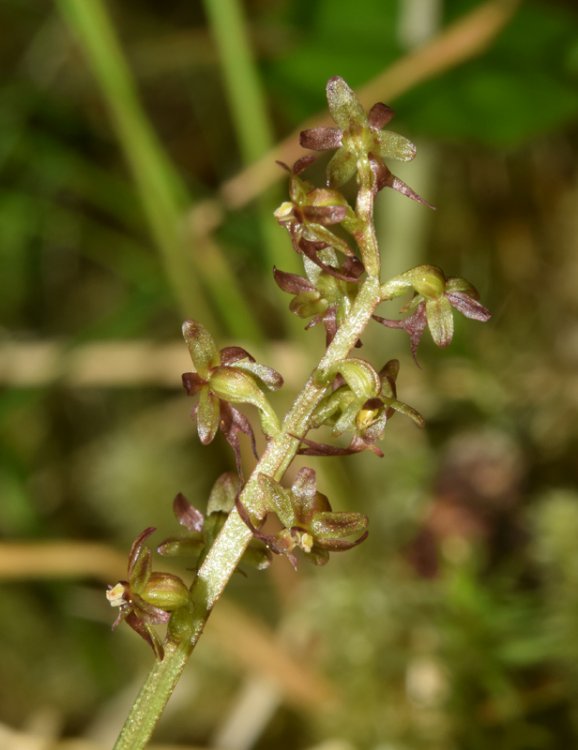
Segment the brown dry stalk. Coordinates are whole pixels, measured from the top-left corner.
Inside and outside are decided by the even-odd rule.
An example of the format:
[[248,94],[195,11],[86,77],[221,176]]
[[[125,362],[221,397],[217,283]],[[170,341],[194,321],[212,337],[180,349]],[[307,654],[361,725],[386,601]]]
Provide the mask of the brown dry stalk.
[[[4,343],[0,345],[0,385],[22,388],[46,386],[56,382],[75,388],[94,387],[104,388],[121,387],[133,387],[146,385],[182,388],[179,373],[190,369],[190,358],[181,341],[173,343],[163,343],[144,339],[97,341],[71,346],[61,341],[53,340]],[[289,373],[284,382],[291,388],[297,388],[303,381],[312,364],[303,348],[293,342],[274,342],[260,349],[251,343],[252,350],[261,358],[270,362],[275,369]]]
[[81,542],[56,541],[54,542],[12,542],[0,543],[0,580],[13,579],[77,578],[93,577],[106,582],[124,576],[126,568],[126,556],[104,544]]

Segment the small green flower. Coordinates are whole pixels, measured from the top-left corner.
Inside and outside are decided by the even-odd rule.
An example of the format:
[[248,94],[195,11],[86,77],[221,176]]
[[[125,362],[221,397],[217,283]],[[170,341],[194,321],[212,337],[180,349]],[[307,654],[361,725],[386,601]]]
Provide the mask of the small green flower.
[[328,183],[329,187],[338,187],[346,183],[357,173],[361,183],[370,180],[375,193],[384,187],[390,187],[418,202],[429,205],[400,179],[391,174],[385,163],[389,159],[404,161],[412,160],[416,154],[415,146],[405,137],[393,132],[382,130],[394,116],[393,109],[382,103],[377,103],[366,114],[353,91],[343,79],[337,76],[329,79],[326,89],[328,105],[332,117],[338,128],[320,127],[306,130],[301,133],[300,142],[303,147],[319,151],[337,149],[327,167]]
[[[185,556],[192,559],[195,568],[199,567],[225,522],[230,512],[235,507],[235,500],[241,489],[241,479],[233,472],[226,472],[219,477],[212,488],[208,501],[206,517],[198,510],[180,493],[173,500],[173,510],[178,521],[186,529],[187,535],[165,539],[157,549],[158,553],[165,556]],[[243,561],[261,570],[267,569],[270,562],[270,553],[263,543],[256,539],[251,542],[243,556]]]
[[335,378],[334,390],[322,400],[313,416],[312,429],[326,425],[332,427],[332,433],[336,438],[346,432],[353,432],[353,437],[348,447],[340,448],[315,442],[306,438],[301,439],[304,446],[299,452],[303,455],[331,456],[347,455],[365,450],[370,450],[382,458],[384,454],[375,443],[382,438],[387,423],[395,412],[403,414],[413,420],[421,428],[424,423],[423,417],[413,408],[397,399],[396,381],[399,370],[399,360],[390,360],[377,373],[370,364],[360,359],[350,358],[334,365],[323,377],[328,382]]
[[[298,176],[314,159],[310,157],[304,157],[296,162],[292,169],[280,162],[281,166],[291,173],[289,191],[291,200],[281,204],[274,214],[277,220],[288,232],[295,250],[308,258],[326,272],[340,278],[356,281],[364,271],[363,265],[351,249],[346,241],[329,229],[333,225],[342,224],[346,230],[352,231],[357,225],[357,218],[345,198],[339,191],[326,188],[316,188]],[[325,248],[331,248],[345,255],[346,259],[341,266],[326,263],[319,253]]]
[[159,661],[163,658],[163,647],[154,626],[168,623],[173,612],[189,604],[189,592],[183,581],[173,574],[152,572],[152,552],[142,544],[156,529],[149,527],[142,532],[133,543],[129,554],[128,571],[128,580],[123,580],[108,588],[106,595],[111,607],[119,607],[119,613],[113,625],[115,629],[123,620],[150,645]]
[[232,406],[234,402],[254,405],[259,411],[263,431],[269,436],[276,434],[279,428],[277,417],[260,388],[259,381],[271,390],[279,389],[283,383],[282,376],[273,369],[260,364],[245,350],[240,347],[228,347],[218,350],[212,337],[200,323],[188,320],[184,323],[182,329],[196,371],[182,374],[183,384],[188,395],[199,397],[192,414],[196,418],[199,438],[204,445],[211,443],[220,428],[234,452],[238,469],[241,473],[239,434],[244,433],[250,438],[254,453],[256,453],[254,435],[251,425],[244,415]]
[[[285,555],[296,570],[298,561],[293,550],[300,549],[310,557],[316,565],[322,565],[328,562],[330,552],[349,550],[364,541],[367,536],[368,519],[364,514],[353,512],[334,512],[327,497],[316,489],[316,471],[305,467],[300,470],[291,489],[284,488],[272,478],[262,473],[259,477],[259,484],[269,507],[277,516],[284,528],[276,534],[265,534],[255,527],[246,508],[237,499],[237,508],[240,515],[257,539],[261,540],[273,553]],[[346,539],[353,536],[358,537],[353,541]]]
[[390,300],[405,293],[412,288],[415,294],[412,300],[401,311],[410,313],[404,320],[393,320],[374,315],[373,319],[387,327],[404,329],[409,335],[412,354],[415,360],[418,345],[427,326],[434,342],[438,347],[446,347],[452,342],[454,327],[452,307],[467,317],[482,322],[489,321],[491,312],[480,303],[477,290],[465,279],[457,278],[446,278],[442,270],[432,265],[421,265],[395,277],[382,286],[382,300]]
[[[295,274],[287,273],[274,268],[274,278],[279,287],[287,293],[294,295],[289,307],[290,311],[302,318],[313,318],[306,327],[308,329],[322,322],[326,332],[326,346],[330,344],[333,339],[338,328],[350,313],[357,293],[357,284],[344,280],[326,272],[315,263],[305,257],[304,264],[307,278]],[[323,251],[327,261],[332,263],[336,261],[336,254],[328,248]]]

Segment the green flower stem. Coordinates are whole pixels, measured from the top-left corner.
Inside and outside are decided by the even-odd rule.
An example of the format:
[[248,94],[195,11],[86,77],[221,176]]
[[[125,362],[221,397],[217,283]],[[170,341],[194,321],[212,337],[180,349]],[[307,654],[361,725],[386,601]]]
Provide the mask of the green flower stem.
[[195,241],[184,223],[184,213],[191,200],[186,188],[150,124],[139,98],[137,88],[118,39],[105,2],[101,0],[56,0],[61,15],[77,39],[101,91],[140,197],[146,218],[159,250],[167,280],[184,317],[203,320],[215,330],[219,330],[213,312],[213,304],[225,322],[231,334],[258,340],[262,338],[260,326],[242,294],[234,274],[215,243],[211,243],[210,251],[191,253],[191,246]]
[[[253,535],[234,509],[230,514],[218,537],[205,558],[191,591],[193,611],[192,623],[180,631],[179,640],[167,644],[163,661],[155,664],[133,706],[115,746],[115,750],[139,750],[145,746],[175,686],[188,658],[201,634],[212,609],[222,594]],[[312,414],[329,387],[317,384],[318,374],[326,372],[331,366],[347,356],[363,332],[380,300],[379,278],[372,274],[361,286],[350,315],[338,330],[334,339],[293,404],[285,419],[280,432],[271,440],[241,494],[240,500],[256,517],[262,517],[266,511],[261,505],[258,477],[262,472],[277,480],[281,479],[297,452],[301,437],[307,433]]]
[[[223,79],[231,113],[243,161],[247,166],[255,162],[274,147],[274,135],[259,72],[251,45],[243,5],[240,0],[204,0],[205,11],[218,49]],[[271,214],[281,201],[276,189],[260,196],[257,202],[258,219],[269,266],[282,266],[296,273],[300,270],[297,255],[287,256],[285,240],[270,219]]]
[[163,661],[156,661],[132,707],[131,711],[115,744],[115,750],[134,750],[145,747],[171,694],[176,686],[192,650],[186,640],[179,643],[169,643],[165,645],[165,655]]

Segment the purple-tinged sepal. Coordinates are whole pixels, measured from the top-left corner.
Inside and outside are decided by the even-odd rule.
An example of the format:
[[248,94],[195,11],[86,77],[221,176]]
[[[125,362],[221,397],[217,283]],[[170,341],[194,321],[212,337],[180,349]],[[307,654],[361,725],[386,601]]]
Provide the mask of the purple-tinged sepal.
[[107,589],[106,596],[111,606],[119,609],[119,613],[113,625],[115,629],[123,620],[150,645],[159,661],[163,658],[164,651],[160,637],[154,626],[167,624],[173,612],[190,605],[189,591],[183,581],[174,574],[157,572],[152,572],[152,554],[150,549],[144,545],[144,541],[154,532],[155,528],[149,527],[142,532],[133,543],[129,554],[128,569],[128,580],[120,581]]
[[[241,490],[242,484],[238,474],[227,472],[219,477],[214,484],[208,499],[206,516],[197,509],[180,493],[173,500],[173,511],[180,524],[185,530],[185,534],[165,539],[157,548],[157,553],[167,557],[184,557],[191,561],[194,568],[198,569],[219,533],[235,503],[235,499]],[[260,570],[266,569],[270,561],[270,553],[263,543],[253,540],[243,555],[242,561]]]
[[397,412],[406,415],[417,425],[422,427],[425,421],[416,410],[397,399],[396,380],[399,369],[399,361],[391,360],[384,365],[378,373],[364,360],[350,358],[334,365],[319,377],[321,383],[328,383],[335,377],[335,389],[322,400],[313,414],[311,426],[317,428],[325,425],[331,427],[333,436],[338,437],[346,432],[352,433],[351,442],[347,448],[334,447],[303,438],[299,453],[306,455],[331,456],[338,455],[347,455],[365,450],[369,450],[382,458],[383,454],[377,443],[383,437],[383,433],[390,418]]
[[383,129],[392,120],[394,113],[390,107],[382,103],[374,104],[367,115],[353,91],[343,79],[336,76],[328,81],[326,91],[329,109],[332,117],[338,127],[319,127],[303,131],[300,136],[300,143],[305,148],[322,151],[337,149],[327,167],[327,182],[332,189],[347,183],[357,173],[359,183],[371,188],[371,192],[375,193],[384,187],[390,187],[418,202],[429,205],[404,183],[392,175],[385,163],[389,159],[408,161],[415,157],[416,149],[413,143],[403,136]]
[[315,470],[303,467],[298,473],[295,481],[290,489],[284,487],[270,476],[263,474],[259,475],[259,484],[268,509],[276,515],[283,527],[277,534],[265,534],[253,521],[248,511],[238,498],[237,505],[239,513],[256,538],[262,541],[273,553],[286,556],[293,567],[297,567],[296,551],[300,549],[304,553],[318,565],[323,565],[328,561],[330,552],[347,550],[361,543],[367,536],[368,519],[364,514],[353,512],[334,512],[327,497],[317,490]]
[[374,315],[373,319],[389,328],[401,328],[409,334],[412,354],[416,358],[417,349],[425,329],[429,328],[434,343],[440,347],[447,347],[453,339],[454,325],[452,307],[467,317],[482,322],[489,321],[491,312],[480,303],[477,290],[466,280],[459,278],[447,278],[441,269],[431,265],[421,265],[393,278],[381,287],[381,298],[385,301],[395,298],[413,289],[414,297],[401,311],[409,313],[403,320],[393,320]]
[[261,389],[261,384],[272,391],[280,388],[283,383],[282,376],[271,368],[256,362],[248,352],[240,347],[228,347],[218,350],[213,339],[204,326],[194,321],[186,321],[183,325],[183,332],[196,372],[183,373],[182,380],[188,395],[199,397],[191,415],[196,419],[199,438],[204,445],[211,443],[219,429],[234,451],[237,468],[241,473],[241,462],[239,438],[241,432],[249,437],[254,454],[256,453],[254,435],[248,420],[232,404],[242,403],[253,405],[258,409],[262,427],[267,436],[275,435],[279,428],[277,417]]

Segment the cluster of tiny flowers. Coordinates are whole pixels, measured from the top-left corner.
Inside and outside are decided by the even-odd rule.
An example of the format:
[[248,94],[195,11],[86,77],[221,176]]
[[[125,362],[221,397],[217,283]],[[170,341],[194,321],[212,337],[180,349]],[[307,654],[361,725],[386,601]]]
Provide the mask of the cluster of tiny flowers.
[[[277,391],[283,384],[283,377],[273,369],[256,361],[244,348],[233,346],[220,349],[202,323],[188,320],[182,330],[194,369],[181,377],[186,393],[194,399],[192,414],[201,443],[208,446],[220,432],[232,450],[236,469],[219,477],[210,494],[205,515],[179,493],[172,506],[182,532],[161,542],[156,551],[163,557],[185,556],[194,577],[231,511],[238,514],[253,536],[241,562],[264,570],[273,554],[285,556],[295,569],[301,554],[318,565],[326,564],[331,553],[349,550],[364,541],[368,533],[368,518],[358,511],[334,511],[328,498],[318,490],[315,470],[302,467],[289,488],[282,479],[257,470],[253,479],[259,501],[245,496],[240,436],[249,440],[254,457],[258,460],[257,442],[250,420],[238,407],[254,407],[266,442],[275,439],[283,430],[264,390]],[[364,280],[377,274],[379,266],[376,247],[366,242],[374,198],[382,188],[390,188],[424,206],[430,205],[388,169],[388,160],[413,160],[416,147],[403,136],[385,129],[394,116],[392,109],[379,102],[366,113],[345,80],[335,76],[327,84],[328,107],[336,126],[303,130],[300,145],[314,151],[335,151],[327,165],[327,183],[319,188],[303,177],[317,156],[304,156],[291,167],[281,164],[289,176],[289,199],[274,212],[278,222],[288,233],[293,248],[303,261],[303,276],[274,269],[274,279],[282,291],[291,295],[290,311],[308,321],[307,328],[322,324],[328,349],[350,315]],[[308,420],[307,429],[297,437],[297,454],[312,456],[342,456],[368,450],[383,457],[379,442],[389,421],[399,412],[421,427],[424,420],[416,410],[397,398],[398,361],[392,358],[378,370],[361,357],[348,356],[314,372],[313,382],[324,391]],[[407,331],[413,357],[427,327],[435,344],[443,348],[453,340],[453,311],[482,322],[491,317],[473,286],[463,279],[449,278],[436,266],[420,265],[379,285],[379,305],[409,293],[414,295],[402,310],[402,320],[370,315],[383,326]],[[127,578],[108,589],[109,603],[120,610],[114,626],[124,621],[149,643],[160,660],[164,646],[156,627],[169,624],[175,613],[192,613],[191,587],[174,574],[152,572],[152,551],[144,544],[155,529],[147,528],[137,537],[130,551]],[[328,444],[310,438],[309,431],[328,427],[334,440],[346,435],[346,441]],[[355,178],[357,188],[355,205],[351,205],[340,189]],[[268,514],[276,516],[280,530],[272,534],[263,529]]]

